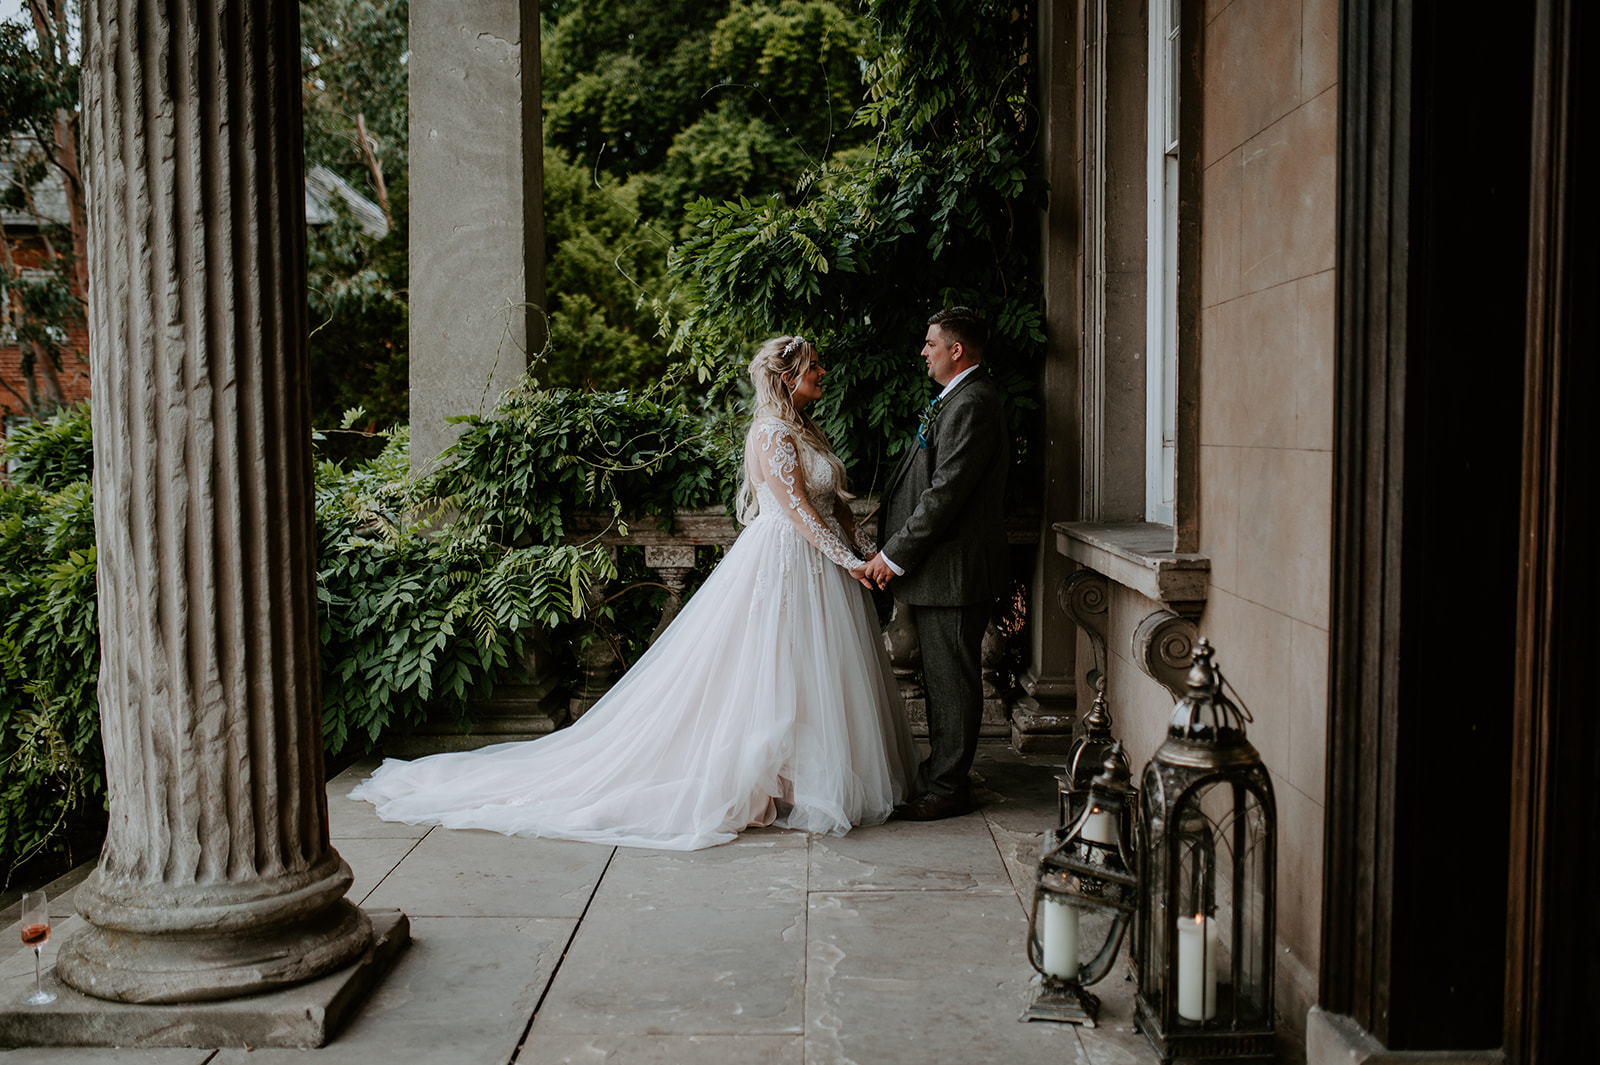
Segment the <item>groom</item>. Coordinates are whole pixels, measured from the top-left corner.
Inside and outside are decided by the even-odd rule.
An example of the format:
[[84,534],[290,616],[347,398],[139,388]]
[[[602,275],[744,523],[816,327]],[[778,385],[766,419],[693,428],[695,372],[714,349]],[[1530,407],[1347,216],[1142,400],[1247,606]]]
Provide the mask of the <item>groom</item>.
[[893,579],[895,599],[908,610],[919,637],[926,692],[930,753],[919,768],[915,788],[917,797],[894,809],[896,818],[926,822],[964,814],[978,808],[967,776],[975,754],[982,710],[981,643],[994,599],[1009,590],[1009,570],[1002,516],[1009,448],[1002,393],[981,366],[988,331],[979,313],[967,307],[950,307],[930,317],[922,353],[929,375],[943,389],[924,412],[915,441],[886,484],[881,527],[882,550],[867,562],[864,577],[882,589]]

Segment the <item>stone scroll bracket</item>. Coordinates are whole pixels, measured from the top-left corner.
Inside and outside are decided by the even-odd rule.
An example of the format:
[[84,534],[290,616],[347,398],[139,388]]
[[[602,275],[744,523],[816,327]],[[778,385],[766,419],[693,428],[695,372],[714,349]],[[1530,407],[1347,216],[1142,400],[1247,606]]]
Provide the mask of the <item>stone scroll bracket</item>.
[[1058,593],[1061,607],[1088,637],[1093,650],[1094,662],[1087,674],[1087,679],[1093,689],[1099,692],[1104,691],[1106,682],[1108,643],[1107,629],[1109,598],[1109,583],[1105,575],[1088,568],[1080,568],[1062,580]]
[[1135,629],[1132,639],[1132,651],[1134,660],[1146,674],[1167,688],[1176,702],[1185,694],[1186,676],[1192,663],[1193,651],[1198,638],[1198,630],[1194,621],[1166,610],[1159,610],[1145,617]]

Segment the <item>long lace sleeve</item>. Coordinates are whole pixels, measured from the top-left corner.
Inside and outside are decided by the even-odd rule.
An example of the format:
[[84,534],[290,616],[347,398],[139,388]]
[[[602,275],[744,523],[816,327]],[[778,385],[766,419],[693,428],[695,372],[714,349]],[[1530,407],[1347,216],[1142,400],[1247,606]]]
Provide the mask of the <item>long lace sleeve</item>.
[[878,548],[874,540],[858,523],[855,530],[854,537],[855,545],[862,556],[868,558],[877,553]]
[[852,553],[843,540],[823,523],[807,496],[803,465],[800,461],[794,434],[779,422],[760,424],[755,431],[758,460],[754,465],[774,497],[785,508],[785,512],[804,537],[828,559],[846,570],[854,570],[863,565],[862,560]]
[[875,542],[865,530],[861,521],[857,520],[848,508],[848,504],[841,501],[836,505],[835,516],[839,519],[841,526],[846,529],[850,539],[858,554],[863,558],[871,558],[878,550]]

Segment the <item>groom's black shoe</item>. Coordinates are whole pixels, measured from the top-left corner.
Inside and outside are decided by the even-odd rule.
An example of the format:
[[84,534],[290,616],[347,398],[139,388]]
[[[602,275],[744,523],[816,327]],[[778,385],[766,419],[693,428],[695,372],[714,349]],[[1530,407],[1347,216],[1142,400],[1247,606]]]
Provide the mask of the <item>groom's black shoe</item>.
[[975,811],[980,806],[970,793],[962,795],[939,795],[929,792],[893,808],[893,817],[899,820],[924,822],[944,819],[963,815]]

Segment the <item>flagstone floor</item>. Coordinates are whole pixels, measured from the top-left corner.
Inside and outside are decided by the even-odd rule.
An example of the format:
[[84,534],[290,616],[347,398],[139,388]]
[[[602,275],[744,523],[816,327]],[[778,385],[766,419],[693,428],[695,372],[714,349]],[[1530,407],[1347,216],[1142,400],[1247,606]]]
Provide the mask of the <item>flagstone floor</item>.
[[[1034,976],[1022,950],[1031,877],[1041,835],[1055,820],[1055,758],[1018,755],[1001,743],[985,743],[975,766],[985,807],[974,815],[928,824],[890,822],[835,839],[779,830],[750,831],[728,845],[691,853],[652,851],[389,824],[344,795],[372,763],[359,764],[329,783],[331,835],[356,875],[350,896],[369,909],[397,908],[409,916],[413,940],[351,1023],[326,1047],[312,1051],[260,1049],[22,1049],[0,1054],[5,1065],[135,1063],[142,1065],[344,1065],[605,1063],[612,1065],[955,1065],[1057,1063],[1148,1065],[1157,1059],[1132,1024],[1132,987],[1121,970],[1095,989],[1105,1002],[1098,1028],[1019,1021]],[[21,998],[33,983],[32,957],[19,950],[0,971],[0,994]],[[69,894],[56,902],[58,943],[73,931]]]

